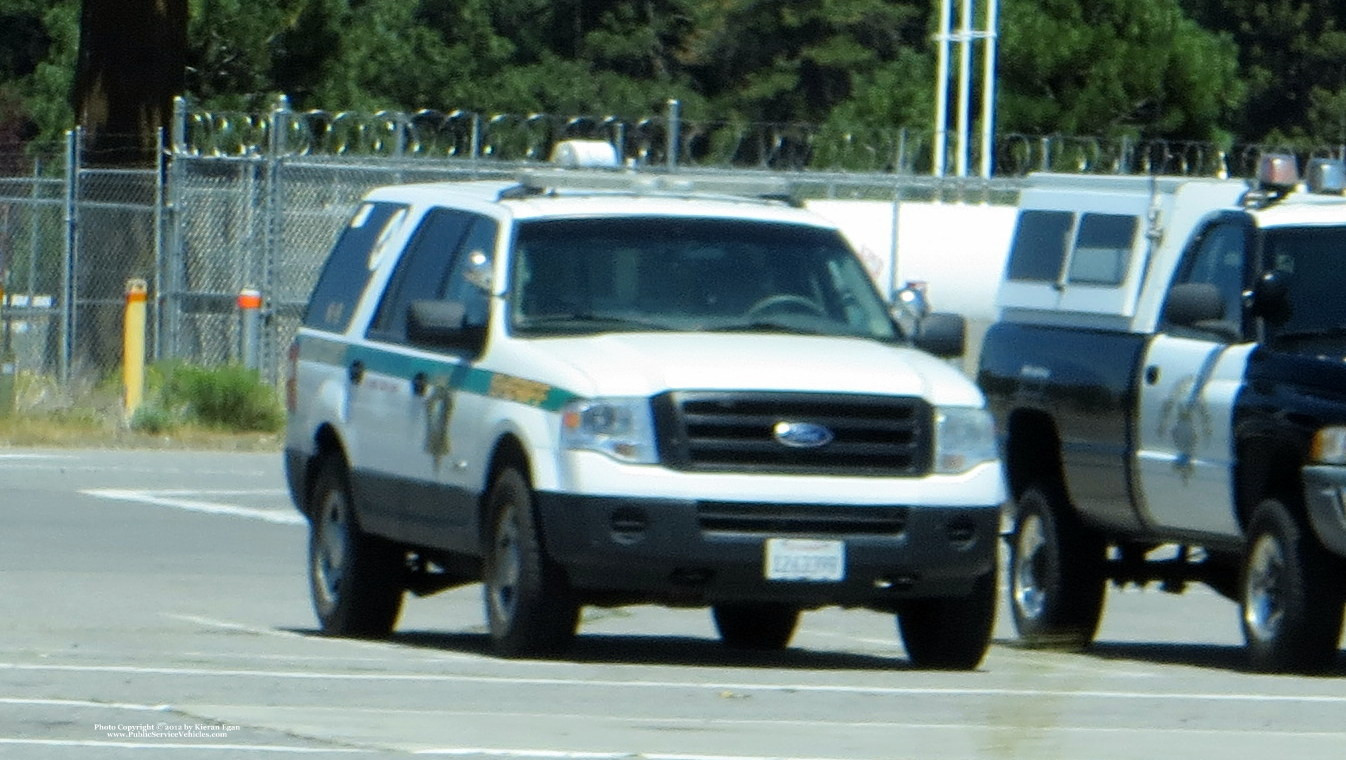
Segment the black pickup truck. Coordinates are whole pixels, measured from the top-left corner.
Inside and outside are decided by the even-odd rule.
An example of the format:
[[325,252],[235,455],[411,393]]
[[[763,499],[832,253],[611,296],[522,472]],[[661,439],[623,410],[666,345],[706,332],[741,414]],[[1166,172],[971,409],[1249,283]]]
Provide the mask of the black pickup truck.
[[1292,157],[1266,157],[1257,181],[1035,174],[1021,195],[1019,216],[998,297],[999,316],[983,343],[977,378],[996,418],[1013,505],[1010,544],[1010,604],[1019,636],[1031,645],[1083,648],[1097,633],[1108,583],[1159,583],[1165,591],[1180,592],[1191,582],[1204,583],[1237,603],[1251,666],[1263,671],[1312,672],[1330,666],[1338,654],[1346,593],[1346,212],[1342,164],[1315,160],[1301,184]]

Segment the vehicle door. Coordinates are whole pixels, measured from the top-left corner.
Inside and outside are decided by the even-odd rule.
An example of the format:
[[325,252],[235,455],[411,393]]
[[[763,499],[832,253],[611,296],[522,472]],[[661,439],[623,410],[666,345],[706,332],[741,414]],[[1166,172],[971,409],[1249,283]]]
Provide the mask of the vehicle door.
[[[1247,337],[1251,325],[1243,307],[1253,262],[1251,226],[1240,217],[1222,217],[1207,225],[1188,249],[1172,284],[1159,326],[1148,345],[1138,376],[1139,413],[1136,460],[1143,511],[1153,525],[1190,534],[1231,536],[1238,534],[1234,505],[1232,411],[1243,380],[1247,359],[1255,344]],[[1223,309],[1217,318],[1194,322],[1177,315],[1175,292],[1191,284],[1213,285]]]
[[458,394],[473,356],[443,347],[417,345],[408,335],[407,313],[413,301],[451,298],[467,305],[464,322],[485,328],[489,298],[484,290],[466,285],[469,272],[489,271],[499,226],[492,218],[459,210],[438,208],[427,211],[396,267],[366,333],[360,407],[352,409],[352,425],[362,430],[366,482],[378,485],[391,520],[386,535],[406,541],[450,549],[476,544],[470,527],[476,511],[463,481],[454,439],[472,437],[474,420],[454,413]]

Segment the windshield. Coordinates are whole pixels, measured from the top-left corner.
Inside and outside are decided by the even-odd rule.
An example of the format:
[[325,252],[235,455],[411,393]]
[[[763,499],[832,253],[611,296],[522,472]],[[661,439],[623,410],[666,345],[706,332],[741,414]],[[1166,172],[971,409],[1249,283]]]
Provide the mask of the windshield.
[[1335,355],[1346,354],[1346,298],[1341,297],[1346,290],[1346,226],[1274,228],[1265,233],[1264,252],[1267,271],[1274,273],[1285,284],[1286,306],[1275,319],[1269,319],[1267,325],[1267,342],[1280,349],[1319,352],[1327,351]]
[[896,329],[862,265],[836,231],[784,223],[720,218],[608,217],[523,222],[518,227],[511,283],[511,325],[518,332],[542,334],[651,330],[704,331],[777,331],[856,336],[890,340],[897,337]]

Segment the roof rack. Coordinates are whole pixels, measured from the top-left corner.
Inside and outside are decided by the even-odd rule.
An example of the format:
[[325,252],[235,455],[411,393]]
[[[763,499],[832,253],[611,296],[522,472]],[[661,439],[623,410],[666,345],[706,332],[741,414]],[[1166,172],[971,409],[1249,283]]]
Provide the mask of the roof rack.
[[639,173],[629,170],[603,171],[567,169],[540,169],[521,172],[517,177],[518,185],[502,191],[501,199],[550,194],[603,194],[695,198],[719,198],[736,200],[755,199],[799,205],[790,182],[778,176],[750,177]]

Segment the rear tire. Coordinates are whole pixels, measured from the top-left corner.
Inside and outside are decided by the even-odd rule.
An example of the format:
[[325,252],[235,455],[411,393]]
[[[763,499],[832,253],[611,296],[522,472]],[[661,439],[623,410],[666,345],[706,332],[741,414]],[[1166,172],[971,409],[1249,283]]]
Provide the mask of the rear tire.
[[768,651],[781,650],[787,647],[796,629],[800,614],[799,609],[786,604],[765,602],[716,604],[712,609],[712,617],[723,645],[734,649]]
[[322,632],[329,635],[368,638],[383,638],[392,633],[401,610],[404,596],[403,578],[406,554],[400,547],[361,531],[353,505],[346,468],[342,462],[331,458],[321,462],[309,496],[309,576],[312,601]]
[[989,648],[994,626],[997,598],[997,572],[993,570],[977,579],[972,592],[967,597],[918,600],[903,603],[897,617],[898,630],[911,663],[916,667],[925,669],[972,670],[980,664]]
[[560,653],[570,645],[577,631],[579,609],[561,568],[545,555],[536,521],[531,490],[522,474],[512,468],[501,471],[493,482],[488,499],[491,530],[484,571],[484,601],[492,645],[497,654],[505,658]]
[[1021,639],[1030,646],[1076,649],[1087,647],[1095,636],[1101,619],[1106,588],[1105,558],[1106,544],[1102,537],[1082,524],[1058,490],[1035,485],[1023,492],[1017,503],[1018,516],[1011,542],[1010,561],[1010,604],[1016,629]]
[[1280,501],[1269,499],[1257,506],[1250,523],[1241,588],[1241,622],[1251,667],[1259,671],[1311,673],[1327,669],[1336,658],[1343,625],[1344,592],[1343,562],[1326,550]]

